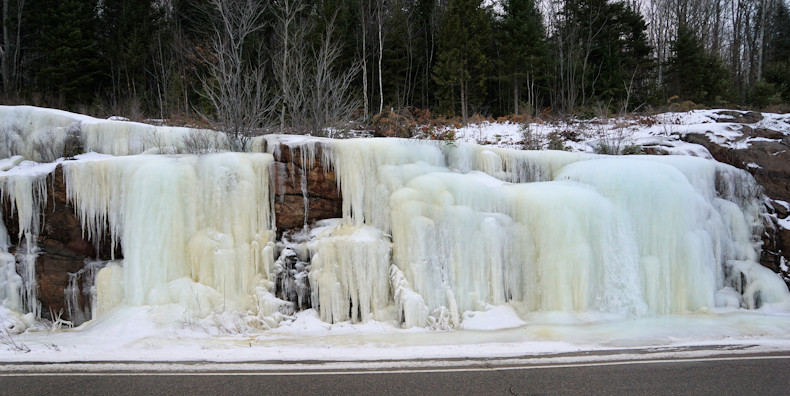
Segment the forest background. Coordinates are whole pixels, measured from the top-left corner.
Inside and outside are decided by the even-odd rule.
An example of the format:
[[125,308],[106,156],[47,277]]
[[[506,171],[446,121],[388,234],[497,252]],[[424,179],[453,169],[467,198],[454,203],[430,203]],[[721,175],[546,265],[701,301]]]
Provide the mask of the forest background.
[[661,110],[685,110],[701,106],[736,107],[786,111],[790,102],[790,14],[784,0],[486,0],[135,0],[2,0],[2,40],[0,47],[2,103],[55,107],[98,116],[123,115],[135,120],[160,119],[168,123],[211,127],[237,136],[273,132],[306,133],[358,124],[369,125],[394,116],[428,119],[443,117],[467,122],[470,118],[499,117],[518,119],[564,115],[583,117]]

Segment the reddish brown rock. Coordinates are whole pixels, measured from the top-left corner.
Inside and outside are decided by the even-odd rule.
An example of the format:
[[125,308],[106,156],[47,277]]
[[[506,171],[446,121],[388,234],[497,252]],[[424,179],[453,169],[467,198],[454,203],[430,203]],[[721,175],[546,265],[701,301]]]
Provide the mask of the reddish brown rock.
[[[71,320],[65,305],[64,292],[69,283],[69,273],[74,273],[82,269],[86,260],[110,259],[109,241],[99,241],[98,252],[93,242],[83,238],[80,221],[75,212],[74,207],[67,201],[62,169],[59,165],[47,180],[47,203],[42,214],[42,227],[36,241],[39,252],[36,263],[37,296],[42,305],[42,317],[49,317],[50,311],[56,314],[63,310],[63,319]],[[16,214],[11,214],[8,203],[4,203],[3,212],[3,221],[7,226],[12,245],[17,246],[19,228]],[[120,258],[121,253],[116,250],[116,258]],[[80,299],[79,304],[85,304]]]
[[342,200],[333,170],[321,162],[323,148],[320,144],[315,147],[315,156],[312,164],[304,160],[300,147],[291,148],[283,145],[276,152],[275,159],[270,168],[271,175],[275,197],[275,220],[278,233],[301,228],[306,224],[311,224],[319,220],[331,218],[337,218],[342,216]]
[[334,218],[338,218],[342,216],[342,205],[336,204],[338,202],[317,197],[308,197],[308,203],[307,218],[305,218],[305,201],[303,196],[299,195],[283,195],[282,200],[278,197],[275,201],[275,208],[277,228],[280,232],[302,228],[306,224],[311,224],[319,220]]
[[[82,269],[86,260],[109,260],[111,254],[109,241],[103,240],[96,244],[84,238],[79,218],[75,213],[74,207],[67,201],[62,169],[59,165],[47,181],[47,203],[42,215],[42,226],[36,242],[40,252],[36,262],[37,296],[42,305],[42,317],[49,317],[50,312],[56,313],[63,311],[63,319],[72,320],[66,309],[64,291],[69,285],[69,275]],[[328,169],[320,161],[323,149],[319,144],[316,148],[316,159],[313,164],[304,163],[300,148],[281,147],[271,168],[272,182],[274,182],[276,223],[279,232],[302,228],[306,220],[308,224],[324,219],[342,217],[342,202],[333,171]],[[5,202],[3,222],[7,225],[12,245],[18,245],[18,220]],[[114,254],[116,259],[123,257],[119,247]],[[84,305],[81,292],[77,303]],[[305,195],[307,199],[307,209],[305,209]],[[303,178],[305,187],[304,192],[302,184]]]
[[[705,136],[701,134],[688,134],[683,139],[688,142],[699,144],[707,148],[716,160],[746,170],[752,174],[756,180],[765,190],[766,195],[771,198],[790,202],[790,147],[780,142],[759,141],[751,142],[749,149],[734,149],[721,146],[712,142]],[[749,166],[749,164],[757,165],[757,167]]]

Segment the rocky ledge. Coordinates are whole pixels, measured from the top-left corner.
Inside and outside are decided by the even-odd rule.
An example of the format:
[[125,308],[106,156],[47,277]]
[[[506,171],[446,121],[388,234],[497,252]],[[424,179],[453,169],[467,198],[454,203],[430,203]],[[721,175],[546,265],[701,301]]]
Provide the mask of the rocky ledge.
[[783,275],[786,283],[790,284],[790,276],[786,265],[790,262],[790,229],[783,227],[780,222],[787,219],[790,211],[787,204],[790,200],[790,135],[779,131],[756,125],[764,119],[758,112],[720,111],[716,123],[727,124],[729,129],[740,132],[740,136],[728,141],[721,141],[712,130],[705,133],[688,133],[681,136],[686,142],[703,145],[717,161],[748,171],[764,189],[767,198],[766,207],[770,216],[766,221],[766,228],[763,238],[763,248],[761,258],[761,264]]

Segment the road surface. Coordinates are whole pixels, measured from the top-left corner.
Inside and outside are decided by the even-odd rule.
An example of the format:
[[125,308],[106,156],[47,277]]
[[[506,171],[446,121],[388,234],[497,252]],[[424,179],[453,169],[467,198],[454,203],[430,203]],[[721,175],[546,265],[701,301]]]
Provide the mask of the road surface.
[[483,360],[459,367],[376,368],[273,370],[253,370],[235,365],[196,363],[179,364],[175,371],[170,371],[167,364],[157,364],[152,369],[143,364],[126,365],[122,364],[60,364],[0,365],[0,395],[154,394],[191,395],[197,394],[270,395],[382,395],[387,394],[410,395],[543,395],[547,394],[682,395],[771,395],[790,394],[790,353],[774,353],[674,359],[607,360],[582,363],[514,364],[508,360]]

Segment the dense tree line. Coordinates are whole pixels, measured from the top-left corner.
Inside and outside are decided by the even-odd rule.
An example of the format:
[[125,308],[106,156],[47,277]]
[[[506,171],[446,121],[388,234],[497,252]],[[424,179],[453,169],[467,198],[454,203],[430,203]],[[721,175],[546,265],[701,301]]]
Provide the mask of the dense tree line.
[[418,108],[449,116],[535,114],[548,109],[562,113],[631,111],[686,100],[711,106],[729,104],[761,107],[790,102],[790,14],[784,0],[497,0],[269,0],[2,0],[2,41],[0,45],[0,72],[5,103],[29,103],[95,113],[111,113],[165,118],[178,115],[204,119],[241,137],[263,128],[314,130],[353,118],[365,120],[387,109]]

